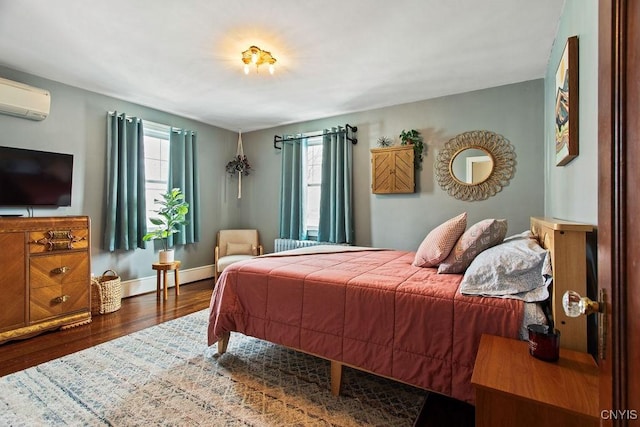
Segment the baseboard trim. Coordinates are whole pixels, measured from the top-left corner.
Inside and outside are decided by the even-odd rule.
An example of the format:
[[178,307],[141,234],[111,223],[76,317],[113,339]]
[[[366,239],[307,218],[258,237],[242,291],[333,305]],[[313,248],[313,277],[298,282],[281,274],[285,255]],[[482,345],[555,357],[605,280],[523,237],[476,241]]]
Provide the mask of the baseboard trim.
[[[121,282],[122,288],[122,297],[124,298],[151,292],[155,292],[157,287],[157,275],[152,276],[128,280]],[[213,265],[209,265],[188,269],[179,269],[180,285],[196,281],[203,280],[214,277],[214,269]],[[175,287],[174,272],[169,272],[168,275],[169,288]]]

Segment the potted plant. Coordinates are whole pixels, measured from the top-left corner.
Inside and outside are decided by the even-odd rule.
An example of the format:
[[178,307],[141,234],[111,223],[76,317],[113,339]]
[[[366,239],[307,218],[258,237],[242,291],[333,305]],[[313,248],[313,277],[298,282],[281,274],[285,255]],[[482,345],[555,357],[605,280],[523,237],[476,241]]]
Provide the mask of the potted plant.
[[423,151],[424,147],[423,138],[420,134],[420,132],[414,129],[408,131],[404,130],[400,133],[401,145],[413,145],[414,151],[414,165],[415,169],[420,169],[423,158]]
[[153,212],[159,213],[159,217],[149,219],[157,228],[143,236],[144,241],[159,239],[162,241],[163,247],[159,254],[159,263],[170,263],[174,261],[174,250],[168,248],[168,237],[179,232],[178,227],[187,223],[186,218],[189,209],[189,205],[184,200],[184,195],[179,188],[173,188],[162,195],[162,199],[153,199],[161,207]]
[[236,174],[247,176],[250,174],[251,166],[248,161],[247,156],[242,155],[238,155],[232,159],[234,160],[229,161],[226,166],[226,170],[232,177]]
[[[241,153],[235,156],[232,160],[228,162],[226,166],[226,170],[232,177],[237,174],[238,176],[238,199],[242,198],[241,197],[242,189],[242,176],[248,176],[252,168],[248,161],[247,156]],[[241,146],[238,152],[242,152]]]

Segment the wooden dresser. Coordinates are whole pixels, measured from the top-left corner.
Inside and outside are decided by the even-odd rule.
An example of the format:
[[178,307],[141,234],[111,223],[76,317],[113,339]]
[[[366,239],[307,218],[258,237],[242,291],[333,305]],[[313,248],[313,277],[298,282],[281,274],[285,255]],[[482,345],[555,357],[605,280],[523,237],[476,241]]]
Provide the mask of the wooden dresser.
[[413,145],[406,145],[394,147],[371,149],[372,175],[372,193],[377,194],[412,193],[415,191],[414,150]]
[[71,217],[11,218],[0,218],[0,343],[19,338],[26,338],[48,330],[80,325],[91,322],[90,301],[90,222],[87,216]]

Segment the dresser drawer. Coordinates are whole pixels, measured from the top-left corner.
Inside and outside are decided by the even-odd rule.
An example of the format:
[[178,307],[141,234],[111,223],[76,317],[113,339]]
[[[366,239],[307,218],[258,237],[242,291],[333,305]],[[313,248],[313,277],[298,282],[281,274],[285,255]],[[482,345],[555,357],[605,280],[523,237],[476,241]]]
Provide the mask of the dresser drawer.
[[90,253],[91,229],[90,218],[86,216],[62,216],[58,217],[0,218],[0,271],[0,345],[8,341],[30,337],[46,331],[77,326],[91,322],[91,307],[90,303],[91,285],[90,277],[91,267]]
[[63,284],[59,284],[32,289],[30,293],[30,322],[32,323],[69,313],[89,309],[89,288],[86,283],[81,281]]
[[88,237],[89,231],[85,228],[80,229],[62,229],[35,231],[29,233],[29,252],[33,254],[38,253],[62,251],[66,251],[76,249],[84,249],[88,248]]
[[[30,288],[33,289],[50,286],[56,284],[60,285],[75,282],[81,282],[90,276],[89,267],[89,257],[83,252],[79,253],[53,254],[49,254],[41,256],[31,256],[29,263],[29,272]],[[85,286],[90,286],[85,283]]]

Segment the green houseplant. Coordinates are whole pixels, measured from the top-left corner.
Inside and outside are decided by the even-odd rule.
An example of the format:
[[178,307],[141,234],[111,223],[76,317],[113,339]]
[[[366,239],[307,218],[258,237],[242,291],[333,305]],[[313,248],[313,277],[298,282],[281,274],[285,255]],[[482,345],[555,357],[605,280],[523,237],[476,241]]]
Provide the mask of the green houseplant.
[[420,133],[420,132],[414,129],[408,131],[404,130],[400,133],[401,145],[413,145],[414,151],[414,165],[415,169],[420,169],[422,164],[424,147],[423,138]]
[[189,210],[189,204],[184,201],[184,195],[179,188],[174,188],[161,195],[162,199],[153,199],[161,207],[154,211],[160,216],[149,219],[157,228],[149,232],[142,237],[144,241],[154,240],[158,239],[162,241],[163,248],[160,252],[159,257],[160,263],[168,263],[173,262],[174,251],[168,247],[168,237],[179,232],[178,227],[187,223],[186,216]]

